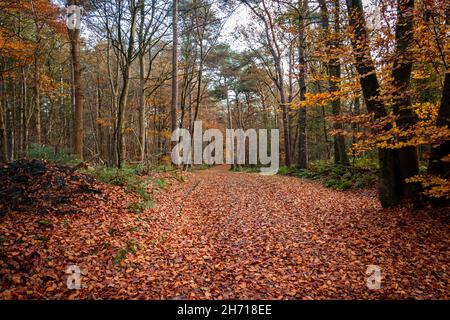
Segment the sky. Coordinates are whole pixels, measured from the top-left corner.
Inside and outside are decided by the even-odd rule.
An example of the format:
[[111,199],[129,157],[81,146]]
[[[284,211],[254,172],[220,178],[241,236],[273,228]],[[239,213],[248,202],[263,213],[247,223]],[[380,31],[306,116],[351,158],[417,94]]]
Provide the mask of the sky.
[[248,25],[251,18],[250,11],[245,5],[241,4],[236,10],[231,17],[228,18],[224,26],[220,40],[229,44],[231,48],[236,51],[241,51],[245,50],[245,44],[240,40],[235,38],[235,31],[236,27],[244,26]]
[[[247,26],[251,18],[251,11],[244,4],[240,4],[236,10],[227,20],[225,24],[220,38],[221,42],[225,42],[229,44],[232,49],[236,51],[243,51],[247,48],[245,42],[235,37],[235,28],[240,27]],[[366,13],[373,11],[376,6],[374,3],[378,0],[362,0],[364,6],[366,10]]]

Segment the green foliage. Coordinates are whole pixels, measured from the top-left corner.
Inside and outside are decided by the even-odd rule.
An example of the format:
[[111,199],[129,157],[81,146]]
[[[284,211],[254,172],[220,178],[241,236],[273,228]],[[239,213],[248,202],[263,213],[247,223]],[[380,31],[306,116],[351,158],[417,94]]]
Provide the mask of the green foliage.
[[48,220],[44,220],[46,219],[38,221],[38,224],[42,226],[46,226],[50,225],[50,221]]
[[188,171],[192,171],[205,170],[211,168],[211,165],[206,164],[202,163],[204,164],[194,165],[192,166],[187,169]]
[[149,171],[156,172],[170,172],[176,170],[173,166],[169,165],[155,165],[157,166],[152,166],[149,170]]
[[74,155],[70,154],[67,150],[63,150],[56,152],[52,147],[44,146],[34,143],[30,146],[28,153],[29,157],[37,159],[47,160],[47,161],[60,164],[71,164],[73,165],[81,161]]
[[356,158],[352,159],[352,163],[354,167],[365,168],[369,168],[376,169],[376,171],[379,167],[377,158],[375,154],[374,155],[370,157],[364,156],[366,157],[354,157]]
[[115,264],[119,264],[126,256],[129,253],[135,254],[138,250],[139,249],[139,245],[137,241],[135,240],[128,240],[125,248],[122,248],[118,250],[114,258],[114,262]]
[[136,213],[141,213],[147,209],[148,209],[154,206],[154,202],[151,200],[147,200],[149,201],[145,201],[135,202],[131,203],[128,209],[129,209],[129,211]]
[[128,252],[127,249],[120,249],[116,254],[116,256],[114,258],[114,262],[115,264],[119,264],[125,257]]
[[165,188],[167,185],[167,183],[165,179],[164,178],[160,178],[156,179],[150,178],[150,180],[154,183],[155,183],[158,188]]
[[233,172],[242,172],[251,173],[260,172],[260,167],[258,166],[252,165],[248,166],[250,165],[243,166],[245,165],[236,165],[230,170]]
[[293,166],[288,166],[290,167],[283,166],[285,167],[280,167],[278,171],[278,174],[283,175],[290,175],[294,174],[297,170],[298,169]]
[[[140,197],[141,201],[131,203],[129,206],[129,210],[135,213],[141,213],[147,209],[154,206],[153,193],[167,186],[167,181],[163,178],[143,177],[141,174],[146,171],[145,167],[141,165],[134,166],[125,166],[121,169],[110,167],[101,167],[85,172],[93,176],[97,179],[106,183],[112,184],[124,187],[126,192],[137,194]],[[153,183],[156,187],[150,193],[147,188],[149,183]]]
[[281,167],[277,173],[281,175],[291,175],[300,178],[320,181],[327,187],[339,190],[366,188],[374,185],[377,180],[376,172],[373,168],[355,167],[339,166],[332,163],[321,161],[311,162],[309,169],[299,169],[295,167]]

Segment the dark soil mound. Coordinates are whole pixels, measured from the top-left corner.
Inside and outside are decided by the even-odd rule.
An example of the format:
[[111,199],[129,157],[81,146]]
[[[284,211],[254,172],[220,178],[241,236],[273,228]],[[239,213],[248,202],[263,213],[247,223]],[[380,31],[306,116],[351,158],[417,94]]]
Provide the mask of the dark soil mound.
[[66,166],[58,165],[35,159],[31,160],[26,159],[23,159],[7,164],[0,168],[0,216],[10,211],[20,211],[29,212],[30,210],[36,213],[42,214],[54,211],[62,214],[69,213],[77,213],[77,201],[72,201],[75,197],[80,200],[79,196],[84,194],[101,193],[100,189],[96,187],[96,180],[90,176],[75,172],[70,167]]

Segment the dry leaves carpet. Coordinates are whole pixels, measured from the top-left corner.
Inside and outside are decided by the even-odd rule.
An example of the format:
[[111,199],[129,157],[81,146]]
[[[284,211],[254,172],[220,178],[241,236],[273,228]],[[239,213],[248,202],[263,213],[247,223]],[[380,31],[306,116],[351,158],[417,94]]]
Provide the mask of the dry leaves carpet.
[[[128,211],[129,203],[136,200],[120,187],[96,182],[95,189],[102,192],[76,197],[78,213],[61,214],[59,206],[47,213],[14,211],[0,217],[0,298],[5,299],[299,299],[375,299],[386,298],[449,299],[449,251],[450,245],[448,212],[400,208],[381,210],[374,192],[344,192],[328,189],[314,182],[288,177],[229,172],[225,166],[184,174],[185,183],[167,176],[168,186],[155,195],[156,206],[139,214]],[[68,290],[66,283],[66,267],[77,264],[81,270],[81,290]],[[369,290],[366,285],[368,265],[379,265],[382,273],[381,290]]]

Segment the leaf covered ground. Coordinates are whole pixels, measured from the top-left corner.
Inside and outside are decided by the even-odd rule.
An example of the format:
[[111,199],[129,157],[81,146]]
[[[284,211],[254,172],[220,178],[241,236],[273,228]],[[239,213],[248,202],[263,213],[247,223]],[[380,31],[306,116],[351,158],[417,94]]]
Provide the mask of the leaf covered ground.
[[[156,206],[139,213],[129,211],[129,205],[137,197],[120,187],[96,182],[91,187],[100,192],[73,197],[78,213],[63,213],[63,203],[44,213],[26,209],[14,210],[0,217],[0,298],[5,299],[251,299],[388,299],[396,298],[450,299],[449,215],[445,210],[414,210],[404,207],[387,210],[381,209],[373,191],[346,192],[327,189],[318,183],[291,177],[229,172],[225,166],[184,174],[184,183],[166,173],[167,187],[154,195]],[[382,275],[381,290],[368,290],[367,285],[367,265],[379,265]],[[81,268],[81,290],[67,289],[65,271],[70,264]]]

